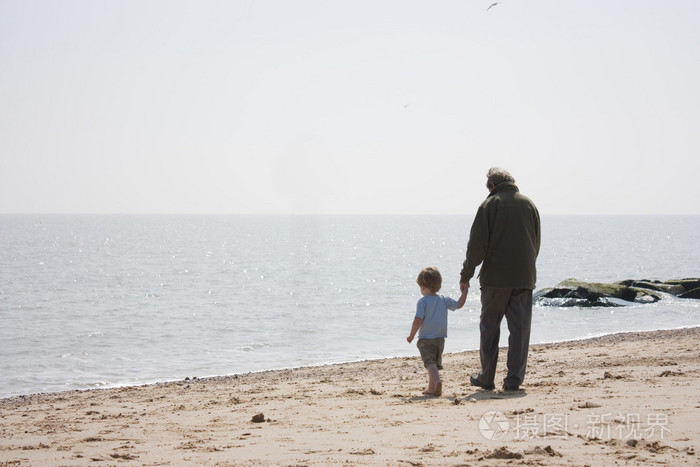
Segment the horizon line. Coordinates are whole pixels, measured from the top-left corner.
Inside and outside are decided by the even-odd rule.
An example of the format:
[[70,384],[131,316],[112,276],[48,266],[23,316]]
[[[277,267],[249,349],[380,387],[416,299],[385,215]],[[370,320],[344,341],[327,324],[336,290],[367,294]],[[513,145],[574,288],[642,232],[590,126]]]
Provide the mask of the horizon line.
[[[126,216],[297,216],[301,217],[326,216],[442,216],[473,216],[476,210],[463,213],[365,213],[361,212],[341,213],[317,213],[251,212],[0,212],[0,216]],[[578,213],[544,212],[540,211],[540,216],[569,216],[610,217],[615,216],[619,217],[672,216],[684,216],[689,217],[700,216],[700,213]]]

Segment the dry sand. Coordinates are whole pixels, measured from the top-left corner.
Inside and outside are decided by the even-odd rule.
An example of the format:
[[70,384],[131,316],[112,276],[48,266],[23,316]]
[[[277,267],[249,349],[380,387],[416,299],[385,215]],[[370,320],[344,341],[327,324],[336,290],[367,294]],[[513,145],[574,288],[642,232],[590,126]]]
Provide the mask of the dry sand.
[[[36,395],[0,400],[1,439],[0,465],[414,465],[611,465],[700,464],[696,451],[700,435],[700,328],[620,334],[587,340],[532,346],[526,382],[520,392],[485,391],[469,386],[469,374],[478,368],[478,352],[445,355],[442,398],[421,396],[428,378],[419,357],[403,358],[258,373],[145,386]],[[505,374],[502,353],[498,377]]]

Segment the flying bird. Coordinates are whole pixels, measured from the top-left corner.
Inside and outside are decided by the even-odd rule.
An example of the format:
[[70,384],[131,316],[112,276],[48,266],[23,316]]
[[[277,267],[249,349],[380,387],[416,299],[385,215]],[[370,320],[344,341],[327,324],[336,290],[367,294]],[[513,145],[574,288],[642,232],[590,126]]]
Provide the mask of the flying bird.
[[487,9],[487,11],[491,9],[493,7],[499,4],[501,2],[495,2],[491,4]]

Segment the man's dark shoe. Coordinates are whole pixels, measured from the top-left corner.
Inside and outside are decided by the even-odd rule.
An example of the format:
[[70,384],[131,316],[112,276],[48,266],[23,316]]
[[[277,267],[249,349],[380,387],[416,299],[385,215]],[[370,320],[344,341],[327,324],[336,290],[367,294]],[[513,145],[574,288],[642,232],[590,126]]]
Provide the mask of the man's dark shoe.
[[519,385],[508,385],[504,383],[502,388],[504,392],[505,391],[518,391],[520,390]]
[[492,384],[489,385],[481,383],[478,378],[478,374],[472,374],[470,377],[470,381],[471,385],[475,386],[480,387],[486,390],[492,390],[496,387]]

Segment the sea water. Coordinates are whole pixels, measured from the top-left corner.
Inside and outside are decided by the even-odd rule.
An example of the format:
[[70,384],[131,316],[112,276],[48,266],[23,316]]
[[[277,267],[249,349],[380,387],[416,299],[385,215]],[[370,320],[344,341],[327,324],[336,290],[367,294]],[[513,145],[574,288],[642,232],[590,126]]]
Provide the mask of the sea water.
[[[422,266],[437,266],[443,273],[443,294],[459,297],[459,277],[472,217],[468,216],[233,216],[1,215],[0,228],[0,397],[40,392],[114,386],[398,356],[418,356],[417,349],[406,341],[420,293],[414,279]],[[538,266],[538,288],[550,287],[567,278],[601,282],[629,279],[667,279],[700,276],[700,217],[654,216],[545,216],[542,221],[543,237]],[[615,332],[700,326],[700,301],[667,297],[657,303],[619,308],[561,308],[536,306],[533,313],[532,343],[583,338]],[[475,278],[465,307],[450,314],[446,352],[478,348],[479,289]]]

